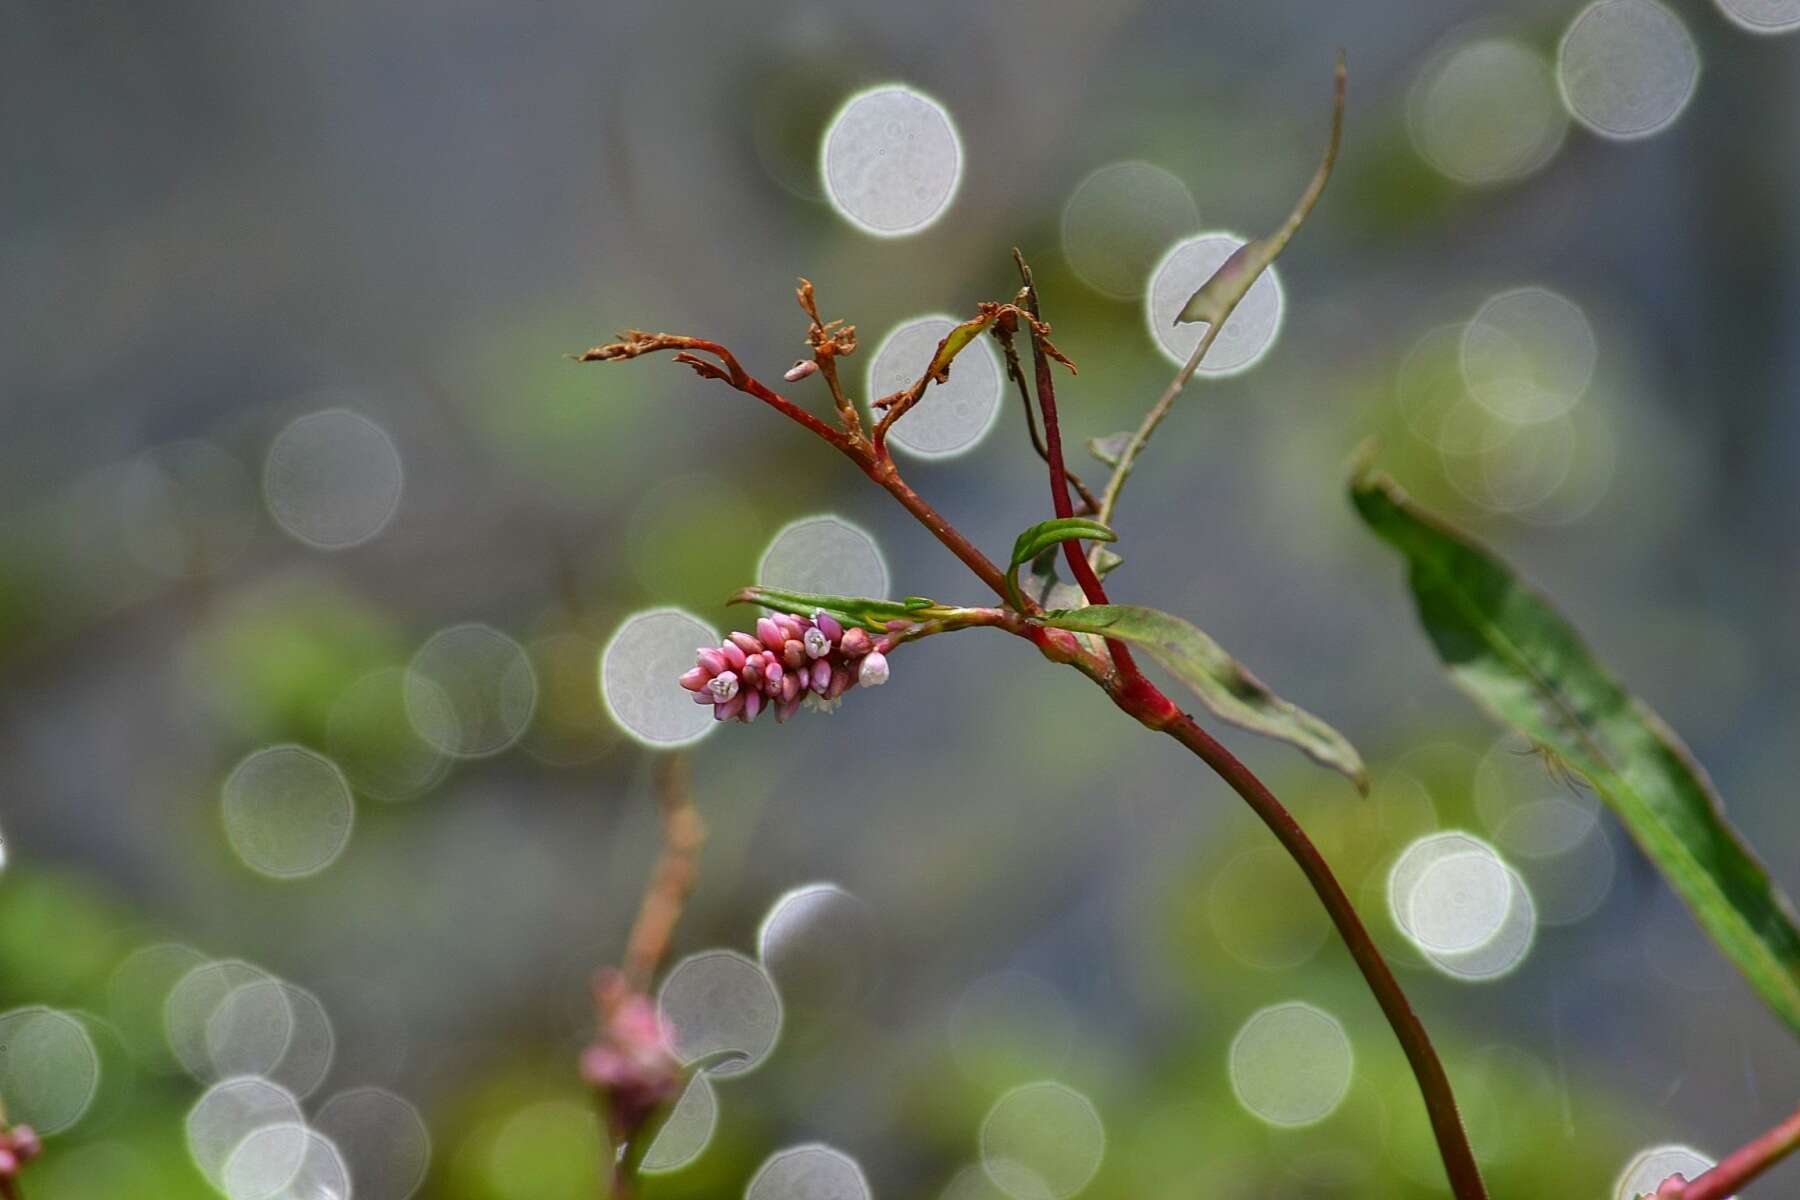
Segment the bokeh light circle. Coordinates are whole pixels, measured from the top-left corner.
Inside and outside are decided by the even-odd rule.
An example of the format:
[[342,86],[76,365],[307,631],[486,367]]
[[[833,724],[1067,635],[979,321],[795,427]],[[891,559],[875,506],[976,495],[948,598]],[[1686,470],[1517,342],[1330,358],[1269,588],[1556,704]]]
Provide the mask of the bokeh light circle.
[[214,1061],[214,1051],[225,1050],[228,1061],[241,1055],[223,1036],[233,1031],[229,1023],[215,1027],[212,1017],[236,990],[255,983],[276,982],[274,977],[257,967],[236,958],[204,962],[183,974],[167,992],[162,1013],[165,1039],[176,1061],[195,1079],[211,1080],[221,1077]]
[[1420,873],[1409,893],[1409,930],[1420,948],[1440,953],[1459,953],[1479,947],[1498,933],[1512,902],[1511,877],[1505,864],[1494,855],[1477,851],[1467,851],[1438,857]]
[[[1203,338],[1209,326],[1205,321],[1177,324],[1175,319],[1190,299],[1245,242],[1243,238],[1224,232],[1209,232],[1181,241],[1168,251],[1153,270],[1147,292],[1146,313],[1152,339],[1170,361],[1183,365]],[[1271,266],[1257,278],[1227,321],[1197,370],[1198,375],[1227,376],[1246,371],[1260,362],[1274,344],[1282,322],[1284,299],[1275,269]]]
[[1772,35],[1788,33],[1800,28],[1800,0],[1717,0],[1718,7],[1727,18],[1744,30],[1761,35]]
[[756,575],[759,585],[812,593],[878,598],[886,598],[890,581],[887,566],[874,538],[862,528],[835,515],[821,515],[795,520],[778,531],[761,557]]
[[92,1037],[77,1017],[48,1007],[32,1006],[0,1014],[0,1096],[9,1122],[28,1125],[43,1136],[62,1132],[76,1123],[89,1109],[99,1088],[102,1062]]
[[350,1200],[352,1193],[349,1169],[335,1146],[326,1137],[300,1123],[264,1125],[250,1133],[229,1153],[221,1173],[221,1184],[229,1200]]
[[297,1125],[304,1119],[298,1100],[287,1090],[258,1077],[242,1077],[222,1081],[208,1088],[188,1111],[184,1125],[187,1150],[203,1176],[217,1188],[223,1189],[223,1174],[230,1155],[248,1136],[265,1127]]
[[241,983],[227,992],[207,1017],[204,1026],[204,1043],[214,1074],[220,1077],[251,1075],[267,1076],[287,1053],[295,1031],[295,1011],[282,984],[270,977]]
[[485,624],[467,623],[437,631],[420,646],[408,664],[404,691],[408,717],[419,736],[441,753],[460,758],[482,758],[502,752],[520,738],[536,710],[538,683],[528,655],[515,639]]
[[937,221],[947,210],[957,190],[963,170],[963,150],[948,110],[932,98],[903,85],[884,85],[853,95],[830,121],[821,143],[820,170],[825,192],[836,212],[861,230],[884,238],[918,233]]
[[872,1194],[865,1176],[854,1159],[826,1145],[813,1143],[778,1151],[763,1163],[747,1186],[744,1200],[871,1200]]
[[1297,1127],[1317,1123],[1335,1111],[1349,1090],[1355,1064],[1350,1039],[1340,1022],[1324,1011],[1304,1002],[1288,1002],[1259,1010],[1241,1028],[1229,1047],[1229,1077],[1235,1095],[1247,1110],[1260,1119],[1277,1127]]
[[679,677],[694,666],[698,648],[719,644],[719,634],[691,614],[676,608],[657,608],[636,613],[624,620],[600,654],[600,691],[608,714],[628,735],[643,743],[664,749],[689,744],[710,732],[716,725],[711,707],[695,704],[691,694],[679,686]]
[[791,889],[775,901],[758,929],[758,956],[787,1007],[811,1011],[843,1009],[867,990],[872,972],[875,934],[873,914],[862,900],[833,883],[815,883]]
[[1463,330],[1460,360],[1469,395],[1500,418],[1519,424],[1547,421],[1565,414],[1584,396],[1592,380],[1597,360],[1597,340],[1582,307],[1562,295],[1540,287],[1521,287],[1490,296]]
[[1409,129],[1418,152],[1439,172],[1466,185],[1489,185],[1515,181],[1536,172],[1551,159],[1564,140],[1568,120],[1557,93],[1554,73],[1549,63],[1531,47],[1509,38],[1489,37],[1456,44],[1437,55],[1421,73],[1409,96]]
[[222,789],[222,813],[227,840],[237,857],[254,871],[275,879],[297,879],[315,874],[333,864],[348,844],[354,823],[354,797],[343,772],[326,757],[298,745],[281,745],[258,750],[242,760],[226,779]]
[[1489,844],[1464,832],[1447,831],[1418,838],[1399,855],[1389,873],[1387,887],[1389,910],[1396,926],[1433,966],[1464,982],[1483,982],[1500,978],[1518,966],[1533,945],[1538,921],[1529,888],[1514,868]]
[[403,466],[396,446],[385,430],[364,415],[344,409],[331,409],[302,416],[289,423],[272,441],[264,463],[263,490],[270,513],[285,532],[318,550],[342,550],[363,544],[382,532],[397,511],[403,487]]
[[1679,117],[1694,93],[1700,66],[1698,50],[1678,15],[1654,0],[1594,0],[1573,19],[1559,46],[1558,77],[1563,99],[1572,116],[1597,135],[1620,140],[1647,137],[1666,129]]
[[409,1200],[423,1186],[431,1163],[432,1145],[429,1129],[416,1107],[402,1097],[379,1087],[363,1086],[336,1093],[321,1106],[313,1123],[315,1129],[331,1141],[345,1162],[354,1185],[356,1200]]
[[[919,402],[889,428],[888,442],[921,459],[950,459],[973,449],[993,430],[1001,411],[1003,382],[999,359],[986,338],[980,338],[957,354],[945,382],[930,384]],[[939,343],[959,322],[953,317],[936,313],[902,322],[885,336],[871,358],[867,378],[867,394],[870,401],[904,390],[916,383],[932,360]]]
[[1098,1173],[1105,1152],[1106,1134],[1099,1113],[1087,1097],[1060,1082],[1041,1081],[1018,1086],[1000,1097],[982,1120],[979,1138],[983,1166],[992,1182],[1017,1200],[1035,1200],[1039,1196],[1062,1200],[1080,1193]]
[[640,1163],[640,1169],[649,1174],[658,1174],[676,1171],[698,1159],[710,1142],[718,1124],[719,1108],[716,1094],[705,1072],[697,1072],[691,1075],[682,1093],[664,1121]]
[[783,1021],[782,1005],[771,979],[759,964],[731,950],[711,950],[685,957],[669,971],[658,993],[658,1011],[669,1029],[671,1047],[684,1065],[706,1060],[705,1070],[717,1076],[740,1075],[754,1069],[774,1050]]
[[1060,216],[1063,253],[1074,273],[1094,289],[1116,300],[1134,299],[1159,258],[1170,244],[1194,231],[1199,221],[1199,210],[1187,185],[1173,173],[1151,163],[1133,160],[1109,164],[1092,171],[1075,186]]
[[200,951],[181,943],[158,943],[135,948],[120,961],[109,977],[107,987],[107,1015],[135,1062],[154,1071],[167,1072],[177,1067],[164,1034],[164,1005],[171,988],[187,973],[209,961]]
[[1654,1194],[1660,1184],[1672,1175],[1680,1173],[1690,1181],[1716,1165],[1714,1161],[1691,1147],[1680,1144],[1666,1144],[1648,1148],[1640,1152],[1628,1163],[1615,1182],[1613,1200],[1635,1200],[1641,1194]]

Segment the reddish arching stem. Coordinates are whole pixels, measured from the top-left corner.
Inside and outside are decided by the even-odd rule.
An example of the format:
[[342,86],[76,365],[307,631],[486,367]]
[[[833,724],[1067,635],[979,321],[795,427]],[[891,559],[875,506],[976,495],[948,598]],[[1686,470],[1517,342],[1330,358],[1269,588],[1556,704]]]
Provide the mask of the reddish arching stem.
[[1725,1200],[1800,1147],[1800,1110],[1796,1110],[1780,1123],[1734,1152],[1692,1181],[1663,1188],[1657,1193],[1659,1200]]

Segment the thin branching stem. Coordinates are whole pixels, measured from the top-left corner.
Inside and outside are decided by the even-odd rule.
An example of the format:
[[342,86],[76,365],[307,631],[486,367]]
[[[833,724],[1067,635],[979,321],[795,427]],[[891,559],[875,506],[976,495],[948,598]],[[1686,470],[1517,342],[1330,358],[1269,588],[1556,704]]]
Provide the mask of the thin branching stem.
[[1340,53],[1334,77],[1334,100],[1331,130],[1324,156],[1310,183],[1281,228],[1259,245],[1248,270],[1210,322],[1200,343],[1155,402],[1130,437],[1100,498],[1098,520],[1110,525],[1121,492],[1147,442],[1170,411],[1176,399],[1210,349],[1219,332],[1257,277],[1275,260],[1309,216],[1331,176],[1339,152],[1344,114],[1347,74],[1344,58]]

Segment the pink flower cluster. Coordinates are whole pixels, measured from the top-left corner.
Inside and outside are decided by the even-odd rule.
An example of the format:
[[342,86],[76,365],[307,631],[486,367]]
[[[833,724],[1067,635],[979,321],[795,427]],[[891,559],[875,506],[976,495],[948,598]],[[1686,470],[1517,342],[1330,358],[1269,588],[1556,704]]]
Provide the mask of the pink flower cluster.
[[751,723],[764,710],[773,708],[777,722],[785,722],[805,701],[827,713],[835,707],[845,692],[858,685],[873,687],[889,679],[886,638],[879,643],[864,628],[848,628],[821,610],[810,619],[780,613],[758,619],[755,635],[734,631],[717,647],[698,648],[698,664],[680,678],[681,686],[693,693],[695,702],[714,706],[715,719]]
[[650,997],[628,988],[618,972],[607,971],[598,982],[597,989],[603,1010],[603,1023],[599,1039],[584,1051],[580,1062],[583,1079],[604,1097],[614,1141],[621,1144],[631,1141],[648,1120],[679,1095],[683,1082],[683,1072],[671,1049],[667,1032]]
[[38,1155],[41,1150],[41,1141],[30,1126],[21,1124],[8,1129],[0,1129],[0,1184],[9,1187],[23,1165]]

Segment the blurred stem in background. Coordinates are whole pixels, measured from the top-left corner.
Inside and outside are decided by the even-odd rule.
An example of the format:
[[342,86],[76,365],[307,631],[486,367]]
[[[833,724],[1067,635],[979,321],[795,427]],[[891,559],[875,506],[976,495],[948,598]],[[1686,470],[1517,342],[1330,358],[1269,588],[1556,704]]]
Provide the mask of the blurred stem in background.
[[628,1200],[635,1195],[640,1163],[688,1079],[673,1051],[649,990],[698,876],[698,857],[706,835],[705,825],[692,801],[689,765],[683,753],[669,753],[657,763],[656,788],[661,817],[662,851],[653,867],[619,968],[603,968],[596,976],[594,988],[598,1038],[582,1055],[582,1073],[600,1100],[608,1134],[606,1146],[610,1159],[601,1175],[611,1181],[603,1197]]

